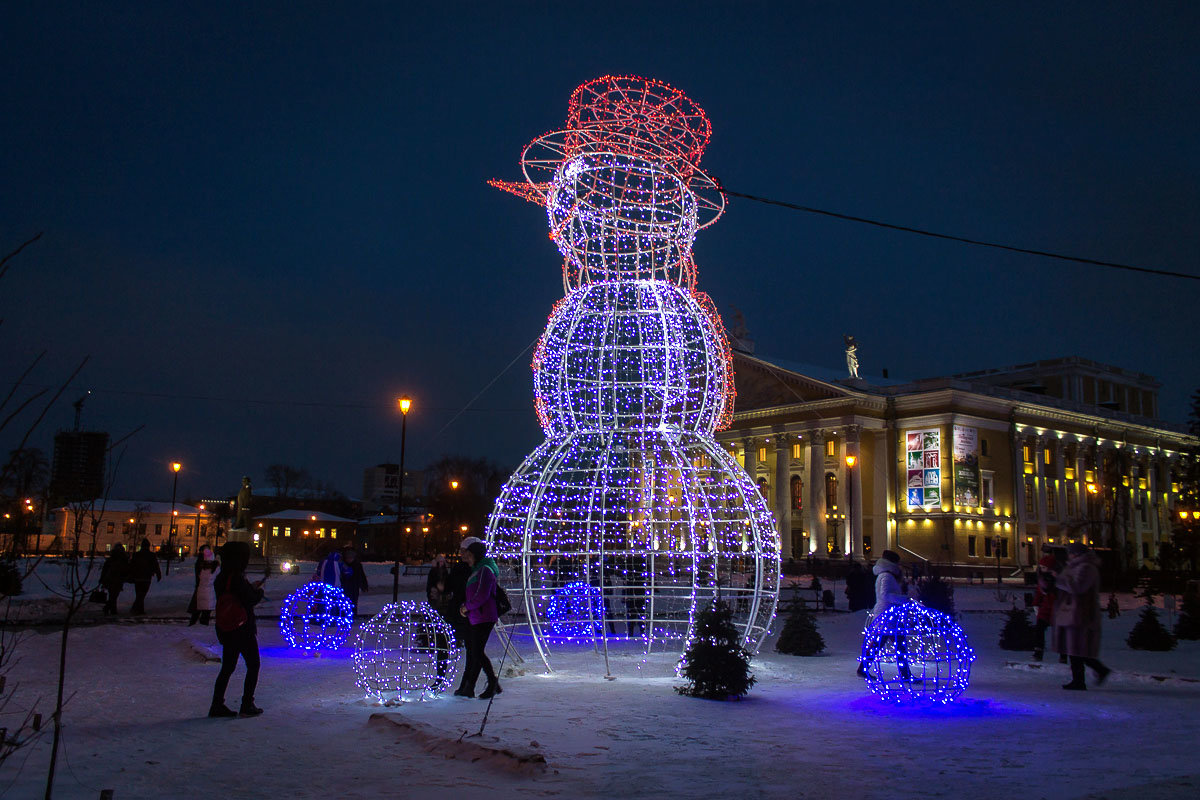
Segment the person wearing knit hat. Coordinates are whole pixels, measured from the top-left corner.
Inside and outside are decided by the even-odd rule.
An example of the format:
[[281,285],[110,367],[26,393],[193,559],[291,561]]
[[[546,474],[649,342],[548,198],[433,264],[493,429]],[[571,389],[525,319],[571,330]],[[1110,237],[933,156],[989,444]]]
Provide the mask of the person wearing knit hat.
[[[899,554],[890,550],[884,550],[881,559],[874,564],[873,573],[876,577],[875,586],[876,603],[872,611],[872,618],[876,618],[890,607],[907,602],[908,598],[901,585],[902,571]],[[902,657],[899,662],[901,676],[908,678],[908,664]],[[866,665],[860,661],[857,673],[860,677],[867,677]],[[897,649],[900,654],[904,653],[905,644],[902,636],[897,643]]]
[[1054,640],[1057,651],[1067,655],[1071,666],[1072,680],[1062,687],[1068,690],[1086,690],[1085,667],[1089,667],[1096,673],[1096,684],[1101,685],[1112,671],[1098,660],[1101,634],[1100,587],[1099,557],[1084,544],[1073,542],[1067,548],[1068,562],[1055,579]]

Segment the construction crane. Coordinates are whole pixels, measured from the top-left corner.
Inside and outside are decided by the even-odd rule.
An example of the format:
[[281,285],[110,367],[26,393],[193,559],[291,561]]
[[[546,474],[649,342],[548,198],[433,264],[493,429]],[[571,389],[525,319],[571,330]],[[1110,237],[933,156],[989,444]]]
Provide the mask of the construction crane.
[[91,393],[91,390],[87,390],[84,396],[81,397],[72,404],[75,410],[74,425],[74,431],[78,433],[81,429],[81,417],[84,404],[86,400]]

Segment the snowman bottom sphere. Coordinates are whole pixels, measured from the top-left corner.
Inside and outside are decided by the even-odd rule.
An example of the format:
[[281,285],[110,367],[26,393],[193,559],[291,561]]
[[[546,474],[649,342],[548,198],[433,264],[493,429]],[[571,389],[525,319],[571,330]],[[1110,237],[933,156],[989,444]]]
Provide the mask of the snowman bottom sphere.
[[865,679],[871,691],[886,700],[899,703],[908,702],[948,703],[960,696],[967,688],[975,655],[962,628],[944,613],[928,608],[912,599],[904,603],[890,607],[869,621],[866,627],[859,661],[866,673]]

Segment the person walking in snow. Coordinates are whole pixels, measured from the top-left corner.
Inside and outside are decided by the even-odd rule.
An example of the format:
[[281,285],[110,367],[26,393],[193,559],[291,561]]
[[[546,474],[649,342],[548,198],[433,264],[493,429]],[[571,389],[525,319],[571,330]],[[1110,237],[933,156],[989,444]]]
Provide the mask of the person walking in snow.
[[138,551],[130,558],[129,579],[134,585],[135,591],[135,599],[131,609],[131,615],[145,615],[144,603],[151,584],[151,579],[155,577],[161,582],[162,576],[157,557],[151,550],[149,539],[143,538]]
[[[245,576],[250,557],[250,546],[244,542],[227,542],[222,548],[222,566],[214,581],[214,589],[217,597],[215,626],[218,640],[223,647],[221,667],[216,680],[208,717],[220,718],[256,716],[264,712],[253,702],[260,670],[260,663],[254,607],[263,597],[262,585],[265,578],[251,584]],[[225,705],[225,694],[239,657],[245,662],[246,672],[240,711],[235,713]]]
[[465,600],[459,611],[469,622],[466,641],[467,659],[462,681],[454,695],[466,697],[475,697],[475,687],[481,668],[487,677],[487,687],[478,697],[488,699],[502,691],[492,664],[485,651],[487,640],[498,619],[498,614],[495,596],[499,571],[495,561],[486,554],[486,543],[477,540],[467,547],[464,557],[472,572],[466,583]]
[[1036,620],[1033,657],[1034,661],[1042,661],[1044,655],[1045,631],[1053,625],[1054,616],[1056,572],[1058,568],[1053,546],[1045,542],[1040,549],[1042,554],[1036,569],[1036,586],[1034,596],[1034,604],[1036,608]]
[[106,591],[107,599],[102,611],[106,615],[117,615],[117,600],[129,573],[130,561],[123,544],[117,543],[107,557],[101,569],[100,584]]
[[206,544],[201,549],[196,559],[195,570],[195,588],[188,607],[190,615],[189,626],[195,625],[198,621],[206,627],[209,623],[211,615],[216,606],[216,598],[213,584],[219,564],[211,547]]
[[[428,603],[456,632],[455,638],[458,638],[454,617],[460,617],[457,610],[461,604],[456,604],[454,595],[450,585],[451,570],[445,557],[440,555],[435,558],[427,578],[426,594]],[[445,674],[449,665],[447,661],[450,648],[446,634],[439,632],[434,635],[437,655],[437,674],[440,678]],[[443,658],[444,651],[448,656]]]
[[483,541],[477,537],[466,537],[460,544],[459,559],[450,565],[449,578],[446,586],[451,596],[446,600],[450,605],[449,618],[459,642],[465,647],[469,626],[468,620],[459,611],[460,607],[466,602],[466,584],[472,573],[472,567],[466,562],[466,550],[472,543]]
[[355,614],[357,615],[360,593],[368,591],[368,585],[364,567],[358,556],[358,552],[352,547],[348,546],[342,549],[342,572],[343,580],[342,587],[350,600]]
[[[899,554],[890,550],[884,550],[881,559],[873,566],[873,573],[876,577],[874,590],[876,601],[871,613],[871,619],[876,618],[890,607],[907,602],[908,598],[901,585],[902,573]],[[909,677],[904,637],[898,636],[895,640],[900,674],[905,677]],[[861,677],[867,677],[866,664],[860,660],[857,674]]]
[[1068,655],[1073,679],[1062,687],[1068,690],[1086,690],[1085,667],[1090,667],[1096,674],[1096,685],[1101,685],[1112,671],[1098,660],[1101,635],[1100,585],[1099,558],[1087,546],[1080,543],[1072,543],[1067,548],[1068,560],[1064,568],[1057,574],[1055,584],[1054,627],[1054,642],[1059,653]]

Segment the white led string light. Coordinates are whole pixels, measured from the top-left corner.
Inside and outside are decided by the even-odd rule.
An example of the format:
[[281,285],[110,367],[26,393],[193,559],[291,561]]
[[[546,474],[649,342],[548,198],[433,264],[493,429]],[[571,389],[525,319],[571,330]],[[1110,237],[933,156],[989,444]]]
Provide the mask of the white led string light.
[[733,397],[731,356],[725,331],[708,296],[696,291],[692,244],[696,231],[717,219],[724,207],[723,196],[697,166],[712,129],[701,109],[672,86],[640,78],[607,76],[583,85],[572,95],[567,130],[540,137],[522,155],[528,185],[492,183],[546,207],[551,236],[564,257],[565,298],[556,305],[533,359],[535,406],[547,438],[510,477],[489,520],[487,537],[515,606],[503,625],[508,635],[532,640],[548,669],[554,648],[584,642],[603,651],[608,670],[610,649],[679,653],[686,647],[698,611],[717,596],[730,604],[745,647],[756,653],[773,620],[779,585],[779,542],[771,514],[749,476],[712,435],[730,420]]
[[369,698],[384,704],[424,700],[447,692],[455,678],[462,648],[448,622],[425,601],[402,601],[385,605],[381,612],[360,627],[355,637],[353,663],[358,678],[356,682]]

